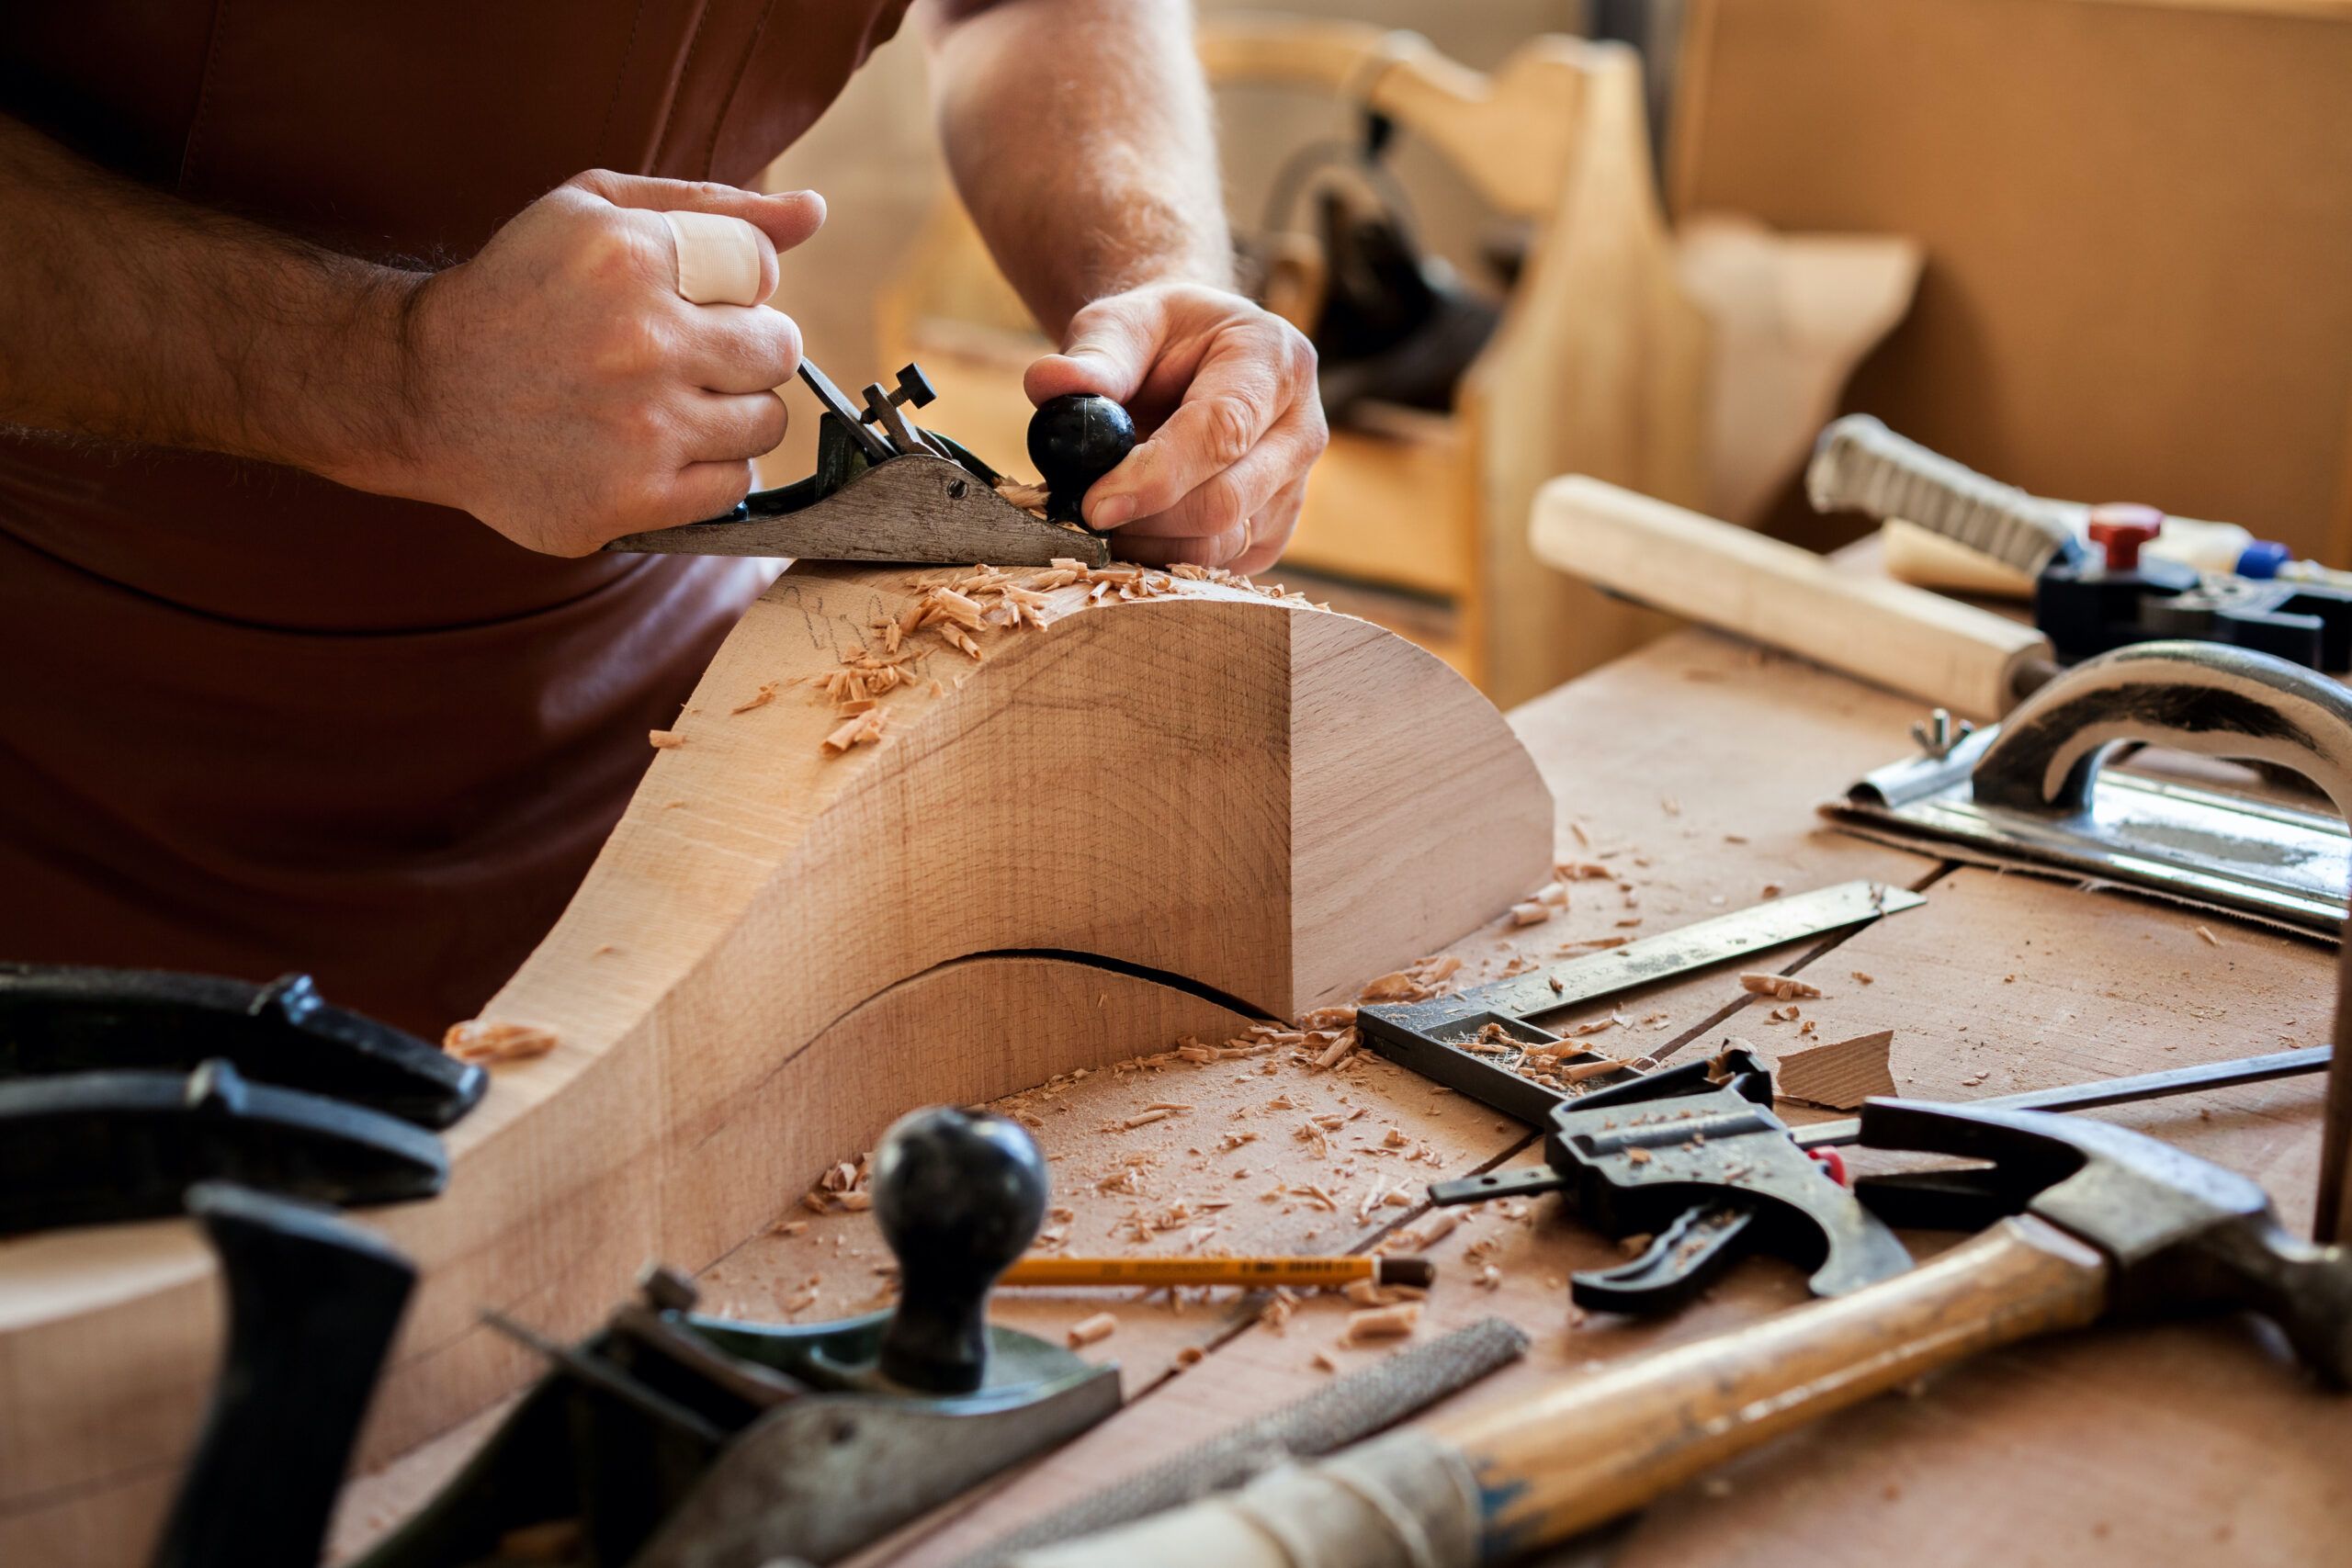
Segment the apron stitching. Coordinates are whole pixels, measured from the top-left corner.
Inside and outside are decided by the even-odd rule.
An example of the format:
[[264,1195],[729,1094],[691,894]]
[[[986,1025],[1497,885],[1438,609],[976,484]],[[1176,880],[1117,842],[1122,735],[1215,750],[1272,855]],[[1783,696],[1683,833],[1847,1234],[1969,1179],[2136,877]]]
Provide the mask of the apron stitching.
[[657,174],[675,122],[678,98],[692,72],[693,62],[709,13],[708,0],[705,0],[697,8],[694,28],[664,113],[661,132],[655,145],[651,167],[645,172],[650,175]]
[[206,121],[215,78],[215,65],[221,48],[221,36],[224,31],[228,0],[216,0],[211,26],[209,31],[197,106],[190,123],[174,187],[175,191],[185,191],[197,164],[197,155]]
[[717,113],[706,150],[701,177],[710,179],[716,157],[717,143],[730,115],[732,107],[775,9],[775,0],[766,0]]
[[602,163],[602,155],[611,151],[608,137],[623,84],[627,79],[643,15],[644,0],[638,0],[632,13],[631,25],[594,144]]

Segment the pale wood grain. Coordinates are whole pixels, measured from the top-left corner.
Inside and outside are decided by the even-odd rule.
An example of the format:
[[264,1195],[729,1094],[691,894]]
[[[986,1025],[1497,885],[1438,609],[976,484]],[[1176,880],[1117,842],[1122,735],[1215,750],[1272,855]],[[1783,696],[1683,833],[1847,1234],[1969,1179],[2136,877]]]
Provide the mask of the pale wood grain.
[[[799,568],[758,602],[722,648],[571,908],[484,1016],[554,1029],[553,1053],[499,1069],[491,1097],[448,1136],[456,1172],[444,1198],[368,1216],[420,1264],[423,1277],[362,1446],[362,1463],[409,1449],[480,1410],[537,1369],[476,1320],[486,1304],[566,1337],[596,1321],[650,1257],[701,1270],[768,1221],[827,1164],[866,1146],[893,1115],[920,1102],[990,1096],[1125,1052],[1136,1034],[1214,1029],[1231,1005],[1285,1019],[1496,914],[1547,874],[1551,808],[1536,772],[1498,714],[1455,675],[1369,624],[1204,582],[1131,604],[1057,590],[1044,629],[987,632],[978,662],[941,647],[900,693],[884,742],[831,758],[819,745],[837,718],[797,678],[824,673],[949,573]],[[110,1562],[136,1555],[208,1383],[219,1330],[209,1262],[186,1226],[151,1226],[126,1253],[120,1231],[32,1237],[0,1257],[0,1556]],[[1399,735],[1444,736],[1453,764],[1413,780],[1414,810],[1348,793],[1351,781],[1394,782]],[[1447,881],[1416,899],[1362,897],[1367,866],[1444,864]],[[1046,968],[987,956],[1037,949],[1080,956]],[[1166,976],[1188,995],[1096,968],[1108,962]],[[1351,815],[1321,822],[1327,796]]]

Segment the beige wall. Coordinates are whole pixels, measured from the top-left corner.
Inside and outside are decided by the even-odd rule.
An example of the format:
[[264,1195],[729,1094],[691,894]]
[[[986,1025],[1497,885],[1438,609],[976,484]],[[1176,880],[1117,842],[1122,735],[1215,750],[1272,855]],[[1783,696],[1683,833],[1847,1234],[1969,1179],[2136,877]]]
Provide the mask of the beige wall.
[[[810,355],[844,386],[861,385],[896,368],[874,363],[873,282],[889,274],[897,249],[944,187],[944,168],[934,143],[924,86],[922,51],[910,30],[878,53],[823,118],[768,172],[769,189],[816,188],[829,199],[829,223],[815,240],[786,258],[779,300],[801,323]],[[1583,0],[1283,0],[1276,6],[1200,0],[1203,13],[1268,9],[1363,20],[1416,30],[1468,64],[1489,67],[1533,32],[1578,30]],[[1227,147],[1251,149],[1251,156],[1226,159],[1229,202],[1243,221],[1255,222],[1275,164],[1290,147],[1339,130],[1345,122],[1330,105],[1295,94],[1238,90],[1220,95],[1219,114]],[[1466,255],[1486,218],[1455,181],[1408,145],[1399,150],[1398,164],[1430,242],[1449,254]],[[777,479],[806,471],[811,463],[809,403],[794,397],[795,432],[773,460]],[[941,429],[955,431],[952,410],[942,410]]]

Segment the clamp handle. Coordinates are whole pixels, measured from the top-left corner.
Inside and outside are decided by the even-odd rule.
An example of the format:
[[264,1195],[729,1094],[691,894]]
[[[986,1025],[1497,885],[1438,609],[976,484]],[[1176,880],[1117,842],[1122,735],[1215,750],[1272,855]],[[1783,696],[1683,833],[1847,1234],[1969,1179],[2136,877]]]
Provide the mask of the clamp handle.
[[357,1432],[415,1280],[414,1266],[389,1244],[322,1207],[209,1181],[188,1189],[187,1202],[222,1266],[229,1301],[228,1346],[207,1418],[153,1559],[154,1568],[315,1568]]

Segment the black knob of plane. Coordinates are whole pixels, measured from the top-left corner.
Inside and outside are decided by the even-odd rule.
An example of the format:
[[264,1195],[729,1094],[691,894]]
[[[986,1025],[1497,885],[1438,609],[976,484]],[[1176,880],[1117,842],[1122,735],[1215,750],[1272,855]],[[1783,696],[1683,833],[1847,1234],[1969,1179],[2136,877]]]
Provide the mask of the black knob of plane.
[[1137,442],[1134,424],[1125,409],[1112,400],[1093,394],[1069,394],[1047,400],[1034,413],[1026,434],[1028,453],[1048,491],[1047,514],[1057,521],[1080,522],[1080,502],[1092,484],[1126,457]]
[[956,1393],[978,1390],[985,1379],[988,1348],[985,1305],[993,1281],[1028,1247],[1042,1222],[1049,1192],[1046,1165],[1027,1132],[1008,1117],[935,1106],[909,1113],[888,1128],[875,1153],[872,1179],[875,1217],[900,1268],[900,1302],[878,1346],[878,1370],[894,1382],[926,1393]]

